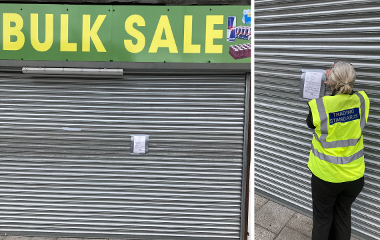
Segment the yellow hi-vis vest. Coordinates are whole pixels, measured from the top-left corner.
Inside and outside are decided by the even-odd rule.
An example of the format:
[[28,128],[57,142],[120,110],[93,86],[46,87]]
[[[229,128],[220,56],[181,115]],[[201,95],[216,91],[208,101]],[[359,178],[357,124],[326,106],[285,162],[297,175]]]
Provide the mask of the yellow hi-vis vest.
[[315,127],[309,159],[308,166],[312,173],[319,178],[325,181],[335,183],[353,181],[363,177],[365,168],[364,160],[363,139],[362,133],[368,119],[370,102],[367,95],[364,91],[360,91],[351,95],[347,94],[340,94],[333,96],[327,96],[309,101],[309,104],[313,118],[313,123]]

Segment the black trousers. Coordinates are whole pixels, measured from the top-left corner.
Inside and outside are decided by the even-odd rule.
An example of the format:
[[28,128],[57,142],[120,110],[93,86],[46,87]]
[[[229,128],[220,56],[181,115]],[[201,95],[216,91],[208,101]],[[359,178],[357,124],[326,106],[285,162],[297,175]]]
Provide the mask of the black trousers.
[[312,240],[350,240],[351,232],[351,205],[362,190],[364,185],[364,177],[351,182],[335,183],[326,182],[312,174],[311,182],[313,205],[313,223]]

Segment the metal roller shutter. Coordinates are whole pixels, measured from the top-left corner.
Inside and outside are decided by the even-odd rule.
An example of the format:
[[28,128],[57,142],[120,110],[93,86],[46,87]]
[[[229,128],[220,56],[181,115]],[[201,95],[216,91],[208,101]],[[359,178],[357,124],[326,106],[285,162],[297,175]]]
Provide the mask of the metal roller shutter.
[[[244,140],[246,121],[245,106],[248,99],[246,75],[182,75],[166,76],[141,75],[104,79],[33,77],[12,73],[1,73],[0,81],[0,233],[19,233],[23,235],[51,235],[85,237],[163,239],[242,239],[244,224],[245,186],[246,146]],[[131,155],[131,134],[149,134],[149,155]]]
[[366,170],[365,177],[365,188],[354,203],[352,210],[353,233],[366,239],[379,239],[380,233],[380,93],[380,76],[379,19],[380,6],[377,1],[356,0],[344,1],[324,1],[294,0],[278,1],[256,0],[255,5],[255,188],[260,193],[266,195],[308,214],[312,212],[310,185],[310,174],[307,165],[313,131],[307,128],[305,121],[308,111],[307,103],[298,101],[299,84],[302,67],[322,68],[326,69],[338,60],[352,63],[358,73],[354,90],[365,90],[371,101],[370,118],[364,133]]

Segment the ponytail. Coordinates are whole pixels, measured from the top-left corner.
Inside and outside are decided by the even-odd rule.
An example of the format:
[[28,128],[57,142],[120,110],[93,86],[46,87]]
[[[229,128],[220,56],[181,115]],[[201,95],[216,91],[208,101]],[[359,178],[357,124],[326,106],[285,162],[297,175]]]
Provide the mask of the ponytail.
[[337,92],[337,94],[349,94],[353,91],[352,90],[356,77],[356,73],[354,69],[351,64],[342,62],[337,62],[331,70],[329,77],[329,82],[333,85],[334,85]]
[[336,89],[338,94],[350,94],[352,91],[352,87],[349,85],[345,83],[346,84],[338,83],[336,87],[334,88]]

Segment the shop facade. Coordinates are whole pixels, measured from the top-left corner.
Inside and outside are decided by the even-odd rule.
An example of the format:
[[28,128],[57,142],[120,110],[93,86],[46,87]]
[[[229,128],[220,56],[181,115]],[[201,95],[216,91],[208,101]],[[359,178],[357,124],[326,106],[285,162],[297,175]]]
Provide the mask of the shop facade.
[[[10,235],[142,239],[245,239],[247,234],[249,146],[250,60],[248,55],[231,55],[231,45],[243,45],[249,43],[249,39],[238,38],[227,41],[228,17],[235,16],[240,25],[249,26],[248,22],[243,22],[245,5],[223,6],[178,6],[112,5],[40,4],[1,4],[0,93],[1,97],[0,152],[0,233]],[[240,48],[247,53],[249,48]]]
[[[326,69],[338,61],[350,62],[354,67],[357,75],[354,91],[365,90],[371,101],[369,119],[364,132],[364,149],[366,166],[365,175],[365,187],[354,203],[352,209],[352,231],[359,239],[380,239],[380,220],[379,177],[380,165],[378,160],[380,155],[379,83],[379,60],[380,54],[377,37],[379,32],[377,14],[379,3],[372,1],[291,1],[255,1],[255,157],[255,192],[311,216],[312,208],[310,180],[311,174],[307,165],[313,131],[306,126],[306,119],[309,110],[306,102],[299,101],[301,69]],[[326,95],[332,94],[327,90]]]

